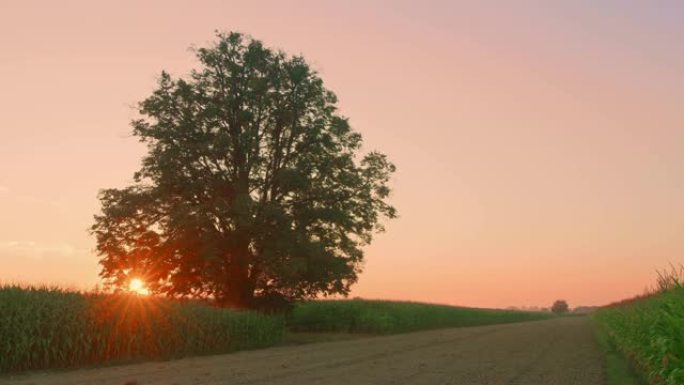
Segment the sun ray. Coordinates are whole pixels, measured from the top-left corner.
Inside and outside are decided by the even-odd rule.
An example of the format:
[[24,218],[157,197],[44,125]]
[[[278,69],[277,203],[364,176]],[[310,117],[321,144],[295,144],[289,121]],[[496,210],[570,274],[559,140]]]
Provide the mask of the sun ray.
[[149,295],[149,291],[145,286],[144,282],[139,278],[134,278],[132,279],[131,279],[128,286],[128,290],[133,293],[141,295]]

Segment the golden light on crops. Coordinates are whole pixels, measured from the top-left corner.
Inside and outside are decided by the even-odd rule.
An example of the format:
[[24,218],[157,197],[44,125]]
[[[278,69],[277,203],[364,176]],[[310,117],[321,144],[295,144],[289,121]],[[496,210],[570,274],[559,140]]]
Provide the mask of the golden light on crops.
[[138,278],[134,278],[130,280],[128,288],[130,292],[141,295],[149,295],[149,291],[145,286],[144,282],[140,279]]

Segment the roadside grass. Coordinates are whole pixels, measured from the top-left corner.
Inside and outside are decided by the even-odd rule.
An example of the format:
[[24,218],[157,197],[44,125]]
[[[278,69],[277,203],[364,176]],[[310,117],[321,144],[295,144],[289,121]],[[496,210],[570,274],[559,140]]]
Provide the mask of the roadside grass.
[[660,273],[657,288],[648,294],[608,306],[596,312],[594,317],[610,344],[625,357],[631,366],[637,369],[650,384],[677,385],[684,385],[684,287],[682,287],[683,270],[673,268],[670,272]]
[[303,332],[328,332],[386,334],[406,332],[439,328],[473,326],[516,322],[546,319],[554,317],[551,313],[469,308],[420,303],[372,300],[358,300],[329,300],[302,302],[295,305],[287,320],[289,330]]
[[638,376],[640,375],[635,370],[611,342],[605,332],[596,326],[595,331],[596,339],[604,353],[605,357],[606,385],[645,385],[646,381]]
[[46,369],[75,367],[153,359],[161,359],[193,355],[212,354],[270,346],[279,343],[283,334],[283,319],[252,312],[239,312],[211,307],[198,301],[180,302],[159,298],[122,294],[102,294],[67,291],[58,288],[6,286],[0,286],[0,373]]

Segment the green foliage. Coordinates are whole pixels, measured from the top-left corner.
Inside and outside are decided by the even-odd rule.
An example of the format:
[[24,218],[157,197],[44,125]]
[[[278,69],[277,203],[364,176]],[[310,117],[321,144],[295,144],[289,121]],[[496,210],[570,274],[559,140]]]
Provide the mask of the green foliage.
[[305,302],[296,304],[287,322],[290,329],[297,331],[336,332],[367,333],[398,333],[428,329],[496,324],[545,319],[553,316],[548,313],[455,307],[451,306],[406,302],[366,300],[326,300]]
[[176,79],[163,72],[156,90],[140,104],[141,119],[133,121],[133,133],[149,147],[133,186],[101,191],[102,211],[92,228],[101,258],[102,276],[110,285],[123,286],[132,274],[143,278],[152,292],[174,296],[211,297],[226,305],[250,306],[254,297],[276,294],[289,299],[314,297],[318,294],[347,294],[357,277],[363,258],[361,247],[370,243],[375,232],[384,230],[380,219],[395,217],[395,209],[387,203],[389,178],[396,168],[381,152],[360,153],[362,138],[337,111],[337,99],[302,57],[289,57],[239,33],[219,34],[217,43],[196,51],[201,67],[185,79]]
[[651,384],[684,385],[684,289],[681,285],[681,275],[675,275],[673,270],[673,274],[661,274],[658,291],[651,294],[609,306],[595,313],[594,317],[613,345],[639,370],[645,374]]
[[71,367],[140,359],[177,357],[189,355],[218,353],[269,346],[279,342],[283,332],[282,319],[251,312],[239,312],[210,307],[197,301],[179,302],[156,298],[122,294],[86,294],[55,289],[11,286],[0,286],[0,372]]
[[595,329],[596,339],[603,351],[605,355],[606,385],[641,385],[645,383],[630,365],[614,344],[612,344],[602,327]]

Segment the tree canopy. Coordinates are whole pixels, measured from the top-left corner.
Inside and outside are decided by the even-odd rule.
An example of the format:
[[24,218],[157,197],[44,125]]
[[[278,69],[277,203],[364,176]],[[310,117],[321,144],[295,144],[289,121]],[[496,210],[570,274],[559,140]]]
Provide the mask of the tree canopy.
[[563,314],[568,312],[569,310],[569,306],[566,300],[556,300],[551,307],[551,311],[554,313],[559,314]]
[[346,294],[357,280],[363,260],[362,247],[370,243],[375,232],[382,231],[382,217],[393,218],[396,210],[388,203],[389,179],[396,167],[378,151],[361,154],[362,137],[337,110],[337,99],[303,58],[264,47],[261,42],[237,33],[217,33],[217,40],[211,46],[194,50],[202,67],[185,78],[176,78],[163,71],[153,94],[139,104],[140,118],[132,122],[133,132],[149,149],[131,186],[100,191],[101,210],[92,227],[102,268],[100,275],[109,286],[122,287],[133,277],[142,277],[151,292],[170,296],[212,298],[224,306],[250,307],[258,297],[309,298],[321,294]]

